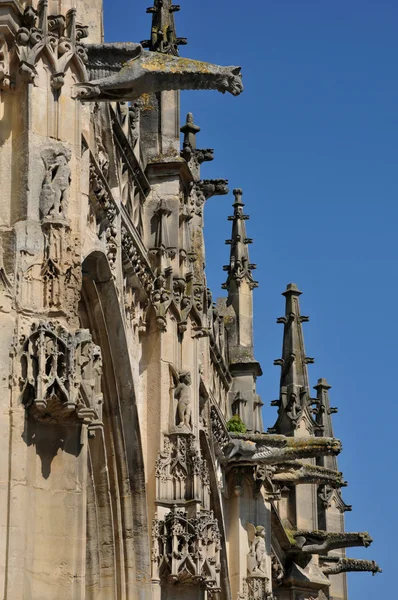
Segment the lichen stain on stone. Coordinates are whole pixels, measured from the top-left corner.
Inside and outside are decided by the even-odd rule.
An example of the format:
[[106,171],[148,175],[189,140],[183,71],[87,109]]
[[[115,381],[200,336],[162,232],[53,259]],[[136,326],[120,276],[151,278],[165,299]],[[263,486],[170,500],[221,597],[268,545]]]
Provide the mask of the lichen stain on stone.
[[163,71],[172,73],[195,72],[206,74],[213,73],[214,71],[214,67],[208,63],[191,59],[183,58],[178,58],[158,53],[151,53],[151,55],[146,56],[142,64],[143,70],[150,71]]
[[145,93],[141,95],[140,99],[142,103],[141,106],[141,111],[150,111],[155,110],[156,106],[152,103],[152,99],[151,94],[147,93]]

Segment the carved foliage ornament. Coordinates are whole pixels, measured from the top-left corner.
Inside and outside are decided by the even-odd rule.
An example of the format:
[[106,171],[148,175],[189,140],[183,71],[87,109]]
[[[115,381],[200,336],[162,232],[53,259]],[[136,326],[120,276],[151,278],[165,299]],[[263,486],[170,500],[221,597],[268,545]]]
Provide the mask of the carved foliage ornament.
[[72,333],[50,322],[41,322],[33,325],[30,334],[22,338],[19,351],[20,361],[20,374],[21,402],[35,418],[47,422],[80,422],[88,424],[102,419],[102,400],[101,385],[102,361],[100,348],[93,343],[88,330],[80,329]]
[[88,35],[88,28],[76,23],[76,9],[71,9],[64,15],[48,15],[48,0],[39,0],[37,11],[31,6],[26,8],[22,17],[22,25],[17,32],[15,40],[16,53],[19,60],[19,72],[23,80],[34,84],[37,73],[36,65],[41,55],[45,56],[51,71],[51,78],[53,89],[59,89],[63,86],[65,73],[73,61],[83,81],[87,79],[86,70],[84,64],[88,58],[83,46],[79,42]]

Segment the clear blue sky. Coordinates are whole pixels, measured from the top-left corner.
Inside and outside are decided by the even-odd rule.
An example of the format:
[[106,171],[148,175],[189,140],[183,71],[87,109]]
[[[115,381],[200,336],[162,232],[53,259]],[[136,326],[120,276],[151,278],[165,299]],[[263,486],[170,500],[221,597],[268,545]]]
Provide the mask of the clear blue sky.
[[[346,515],[347,531],[369,531],[375,540],[370,549],[350,549],[349,556],[378,560],[384,571],[382,575],[358,574],[349,575],[350,600],[392,598],[396,583],[397,495],[396,396],[398,321],[393,302],[398,293],[397,258],[398,134],[398,4],[396,0],[273,0],[246,3],[236,0],[180,0],[181,12],[176,14],[178,35],[188,37],[189,46],[181,48],[182,55],[226,65],[242,65],[245,91],[238,99],[213,92],[186,92],[182,94],[182,117],[191,110],[202,130],[198,137],[199,147],[215,147],[215,160],[203,166],[203,177],[228,177],[231,189],[242,186],[248,214],[248,235],[255,240],[250,249],[260,287],[255,292],[255,326],[256,356],[265,371],[258,385],[265,407],[265,426],[274,424],[277,411],[268,402],[278,397],[279,369],[271,364],[281,354],[282,326],[275,324],[284,309],[283,290],[288,282],[296,282],[304,293],[301,299],[302,313],[311,316],[311,323],[304,325],[307,353],[317,361],[309,367],[312,386],[322,376],[332,384],[331,399],[340,412],[334,418],[336,436],[344,442],[339,464],[350,486],[344,490],[344,499],[354,510]],[[231,196],[210,199],[205,211],[208,281],[215,297],[225,276],[221,267],[228,261],[228,247],[223,244],[230,235]],[[144,13],[151,0],[105,0],[105,28],[107,41],[139,41],[150,36],[150,16]]]

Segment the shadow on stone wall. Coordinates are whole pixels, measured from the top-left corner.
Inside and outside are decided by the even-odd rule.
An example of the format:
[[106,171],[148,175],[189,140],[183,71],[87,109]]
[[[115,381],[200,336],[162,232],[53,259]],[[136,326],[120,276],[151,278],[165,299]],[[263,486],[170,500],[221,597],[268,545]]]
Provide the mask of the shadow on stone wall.
[[41,422],[29,416],[25,420],[25,425],[22,437],[25,443],[29,446],[35,446],[36,450],[36,454],[40,457],[41,463],[41,470],[43,478],[46,479],[50,476],[52,464],[59,451],[64,452],[77,458],[81,452],[80,435],[80,426],[76,425],[64,425],[53,423]]

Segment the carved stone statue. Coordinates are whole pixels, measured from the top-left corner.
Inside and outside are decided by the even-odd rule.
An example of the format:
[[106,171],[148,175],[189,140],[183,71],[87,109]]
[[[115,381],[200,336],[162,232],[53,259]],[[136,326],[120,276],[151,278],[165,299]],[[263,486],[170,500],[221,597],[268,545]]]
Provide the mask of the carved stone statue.
[[257,577],[266,576],[266,554],[265,533],[265,529],[262,525],[256,527],[250,523],[247,523],[248,536],[250,545],[250,550],[248,556],[248,575]]
[[82,100],[136,100],[143,94],[153,93],[168,90],[197,89],[214,89],[223,93],[228,92],[237,97],[243,90],[240,71],[240,67],[223,67],[209,63],[155,52],[146,52],[140,44],[128,43],[116,43],[114,44],[86,44],[85,49],[88,56],[87,68],[91,81],[76,85],[76,96]]
[[182,372],[179,377],[179,382],[174,392],[174,396],[178,401],[177,409],[178,417],[178,427],[185,428],[191,430],[191,414],[192,410],[191,401],[191,376],[189,372]]
[[68,164],[71,156],[69,150],[65,149],[59,150],[50,149],[42,153],[42,157],[45,167],[45,174],[40,197],[41,217],[58,217],[65,218],[71,179],[71,170]]

